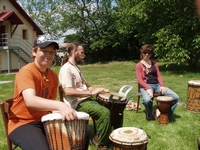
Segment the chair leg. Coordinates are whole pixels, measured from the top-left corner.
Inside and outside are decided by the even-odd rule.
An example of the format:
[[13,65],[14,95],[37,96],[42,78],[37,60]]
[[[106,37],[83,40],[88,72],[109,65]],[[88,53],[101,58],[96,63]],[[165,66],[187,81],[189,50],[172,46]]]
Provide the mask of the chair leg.
[[93,120],[94,132],[96,134],[97,134],[96,125],[96,123],[94,119]]
[[140,102],[140,95],[138,95],[138,99],[137,103],[136,112],[138,113],[139,106]]

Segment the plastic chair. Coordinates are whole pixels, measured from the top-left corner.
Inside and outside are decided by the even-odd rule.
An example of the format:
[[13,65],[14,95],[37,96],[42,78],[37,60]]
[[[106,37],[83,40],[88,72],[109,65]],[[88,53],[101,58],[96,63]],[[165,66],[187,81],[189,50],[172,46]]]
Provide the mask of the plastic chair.
[[1,101],[0,106],[1,110],[4,123],[5,131],[6,129],[6,134],[7,142],[8,150],[13,150],[17,148],[18,146],[13,144],[11,140],[9,139],[8,132],[8,122],[10,109],[12,105],[13,101],[13,98],[9,98],[5,99],[2,103]]
[[[140,97],[141,95],[140,90],[140,86],[138,82],[138,93],[137,94],[138,98],[136,112],[138,113],[139,106],[140,102]],[[156,93],[154,93],[153,96],[153,98],[160,96],[160,94]]]
[[124,97],[126,98],[129,92],[132,90],[133,86],[129,85],[125,85],[121,87],[118,93]]

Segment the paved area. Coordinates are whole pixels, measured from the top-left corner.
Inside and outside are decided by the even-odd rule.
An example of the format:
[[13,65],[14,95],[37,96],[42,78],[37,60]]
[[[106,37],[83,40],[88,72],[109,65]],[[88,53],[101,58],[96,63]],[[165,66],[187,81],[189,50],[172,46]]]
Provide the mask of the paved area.
[[3,84],[12,82],[14,81],[0,81],[0,84]]

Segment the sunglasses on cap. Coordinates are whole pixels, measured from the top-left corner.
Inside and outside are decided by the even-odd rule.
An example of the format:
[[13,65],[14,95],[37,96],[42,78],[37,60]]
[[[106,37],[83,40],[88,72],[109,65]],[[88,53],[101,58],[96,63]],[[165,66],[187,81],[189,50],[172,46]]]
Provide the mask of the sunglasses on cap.
[[149,55],[153,53],[150,51],[145,51],[142,53],[146,55],[146,54],[150,54]]

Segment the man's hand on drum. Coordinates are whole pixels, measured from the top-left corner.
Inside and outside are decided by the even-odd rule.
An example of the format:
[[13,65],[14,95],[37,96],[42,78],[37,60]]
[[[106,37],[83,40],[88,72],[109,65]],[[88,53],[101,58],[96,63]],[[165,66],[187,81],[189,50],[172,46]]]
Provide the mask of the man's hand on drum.
[[59,108],[60,115],[61,114],[63,122],[65,120],[70,121],[78,119],[77,118],[76,110],[73,109],[66,104],[62,103],[64,104]]
[[160,87],[160,91],[162,95],[163,93],[163,96],[166,92],[166,87]]
[[91,91],[92,95],[95,95],[101,93],[107,93],[111,92],[107,89],[103,88],[95,88],[95,89]]

